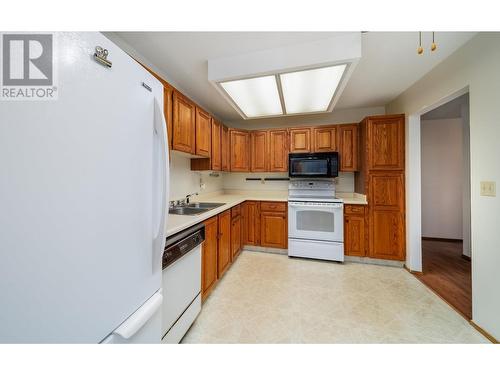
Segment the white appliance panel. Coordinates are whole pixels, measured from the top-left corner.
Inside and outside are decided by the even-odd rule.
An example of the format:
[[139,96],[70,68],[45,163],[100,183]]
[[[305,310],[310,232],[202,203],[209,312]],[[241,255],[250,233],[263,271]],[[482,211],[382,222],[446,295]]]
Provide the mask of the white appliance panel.
[[289,237],[294,238],[327,241],[343,241],[343,203],[313,202],[289,202],[289,211],[288,215],[289,231]]
[[[162,318],[162,330],[163,334],[167,333],[172,327],[190,304],[200,295],[201,289],[201,244],[163,270],[162,287],[164,300]],[[184,331],[180,339],[184,335]]]
[[344,246],[342,242],[334,242],[320,241],[296,239],[289,238],[288,243],[288,256],[318,259],[344,262]]
[[[110,41],[99,33],[58,33],[56,54],[58,82],[58,100],[41,102],[0,102],[0,220],[1,255],[0,262],[0,300],[5,308],[0,309],[0,342],[100,342],[161,288],[161,257],[164,244],[164,211],[158,207],[166,198],[157,196],[161,191],[168,197],[168,153],[160,147],[165,133],[155,135],[155,101],[163,103],[163,86],[136,62]],[[99,64],[92,57],[96,46],[108,48],[112,69]],[[142,86],[142,81],[152,88],[152,93]]]

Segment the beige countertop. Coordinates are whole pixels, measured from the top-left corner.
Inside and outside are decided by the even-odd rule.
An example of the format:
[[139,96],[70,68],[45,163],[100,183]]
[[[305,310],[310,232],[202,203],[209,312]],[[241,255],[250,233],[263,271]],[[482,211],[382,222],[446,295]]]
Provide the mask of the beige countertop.
[[[288,202],[288,191],[247,191],[227,190],[217,192],[204,194],[196,197],[192,202],[200,201],[205,202],[211,202],[224,203],[224,205],[198,215],[191,216],[187,215],[175,215],[169,214],[167,219],[166,232],[167,237],[172,235],[210,218],[230,208],[248,200],[271,201],[277,201]],[[337,197],[342,199],[345,204],[358,204],[367,205],[366,196],[355,193],[337,193]]]

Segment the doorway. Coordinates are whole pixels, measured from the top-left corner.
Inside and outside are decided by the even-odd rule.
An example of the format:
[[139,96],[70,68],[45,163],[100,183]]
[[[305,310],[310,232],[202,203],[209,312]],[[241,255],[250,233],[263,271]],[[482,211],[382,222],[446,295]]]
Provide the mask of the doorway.
[[417,275],[420,280],[438,294],[468,319],[472,318],[471,246],[470,235],[470,181],[469,94],[465,93],[421,115],[420,119],[421,189],[421,239],[422,273]]

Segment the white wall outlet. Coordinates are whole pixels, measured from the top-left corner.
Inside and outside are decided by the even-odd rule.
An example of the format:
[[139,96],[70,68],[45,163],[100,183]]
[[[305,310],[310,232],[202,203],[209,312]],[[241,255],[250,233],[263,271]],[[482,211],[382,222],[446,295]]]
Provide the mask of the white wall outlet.
[[481,196],[486,196],[495,197],[496,195],[496,183],[493,181],[481,181],[480,184],[480,192]]

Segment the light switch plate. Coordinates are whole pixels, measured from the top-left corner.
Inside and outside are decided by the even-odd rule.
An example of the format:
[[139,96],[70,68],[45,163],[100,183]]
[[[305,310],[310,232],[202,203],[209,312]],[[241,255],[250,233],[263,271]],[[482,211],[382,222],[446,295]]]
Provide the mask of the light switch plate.
[[496,183],[493,181],[481,181],[480,184],[480,192],[481,196],[488,196],[495,197],[496,195]]

